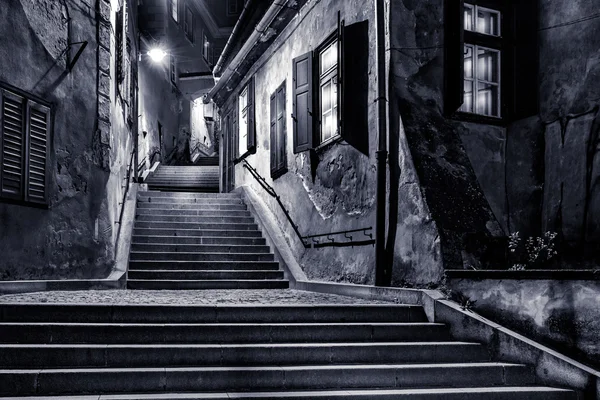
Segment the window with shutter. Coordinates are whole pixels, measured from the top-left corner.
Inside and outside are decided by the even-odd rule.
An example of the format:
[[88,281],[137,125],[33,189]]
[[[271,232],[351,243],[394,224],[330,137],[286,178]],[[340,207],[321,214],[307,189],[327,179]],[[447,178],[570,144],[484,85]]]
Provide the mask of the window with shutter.
[[312,56],[312,52],[307,53],[298,57],[293,60],[293,84],[292,82],[293,113],[292,117],[293,121],[293,145],[294,153],[297,153],[308,150],[313,147],[313,126],[312,111],[313,103]]
[[51,121],[49,107],[38,102],[19,90],[0,88],[0,95],[0,198],[44,205],[48,203],[47,186],[47,179],[49,144],[49,136]]
[[185,16],[184,23],[184,30],[185,34],[189,41],[193,43],[194,41],[194,16],[193,12],[189,6],[186,6]]
[[238,126],[239,128],[237,132],[238,136],[238,159],[243,158],[255,152],[256,148],[255,109],[255,90],[254,77],[252,77],[245,87],[242,90],[238,99]]
[[285,81],[270,97],[270,133],[271,175],[274,179],[281,176],[287,172],[286,141],[286,109],[285,105],[286,101]]
[[124,47],[124,34],[123,36],[124,26],[123,24],[124,20],[124,5],[116,13],[115,40],[115,47],[116,45],[115,53],[116,75],[116,81],[117,89],[121,90],[120,86],[123,81],[124,77],[123,61]]
[[27,181],[27,188],[25,200],[31,202],[45,204],[47,201],[47,174],[48,134],[50,123],[49,117],[50,111],[48,107],[29,101],[28,126],[28,136]]
[[1,197],[18,200],[23,198],[24,174],[25,120],[24,116],[25,112],[25,100],[24,98],[6,90],[2,90],[2,155],[1,187]]

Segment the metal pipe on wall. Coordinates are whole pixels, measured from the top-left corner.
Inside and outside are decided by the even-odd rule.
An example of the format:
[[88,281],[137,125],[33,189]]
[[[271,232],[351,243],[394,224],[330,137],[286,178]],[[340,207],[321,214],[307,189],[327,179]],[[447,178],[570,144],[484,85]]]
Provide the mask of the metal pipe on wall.
[[376,101],[378,105],[378,139],[377,160],[377,180],[376,203],[376,265],[375,282],[376,286],[389,286],[391,283],[391,269],[389,265],[386,265],[387,259],[385,253],[386,209],[386,190],[387,168],[387,108],[388,104],[387,100],[385,34],[385,0],[375,0],[377,59],[377,71],[378,91]]

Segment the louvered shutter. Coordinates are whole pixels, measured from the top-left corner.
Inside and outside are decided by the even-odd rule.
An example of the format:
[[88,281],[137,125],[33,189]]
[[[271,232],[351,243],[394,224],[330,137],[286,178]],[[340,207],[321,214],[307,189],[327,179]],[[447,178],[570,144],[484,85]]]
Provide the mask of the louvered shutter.
[[368,97],[369,90],[368,71],[369,42],[368,29],[368,20],[347,26],[341,25],[341,60],[340,65],[341,83],[341,134],[345,141],[364,154],[369,155]]
[[48,149],[49,143],[48,138],[50,130],[50,109],[42,105],[29,101],[28,114],[27,171],[26,178],[26,196],[25,200],[34,203],[47,204],[47,191]]
[[286,150],[286,121],[285,114],[286,116],[285,97],[285,84],[276,91],[276,121],[277,129],[276,127],[277,137],[277,167],[278,171],[283,171],[287,167]]
[[276,94],[274,93],[270,98],[270,156],[271,176],[274,176],[278,168],[278,162],[277,155],[278,151],[277,134],[277,109],[276,105],[277,103]]
[[24,179],[25,117],[24,119],[25,107],[25,102],[24,98],[6,90],[2,90],[1,103],[1,123],[0,162],[1,167],[0,180],[1,197],[19,200],[22,199]]
[[293,60],[293,82],[292,86],[293,90],[293,141],[294,153],[305,151],[313,147],[313,122],[312,115],[313,101],[312,56],[312,52],[307,53],[298,57]]
[[116,48],[115,52],[116,74],[116,78],[119,89],[120,89],[120,85],[123,81],[124,77],[123,62],[123,57],[124,49],[123,45],[124,39],[123,32],[124,28],[123,24],[124,20],[124,5],[116,12],[115,41]]
[[248,103],[247,108],[248,123],[247,140],[247,150],[250,152],[254,152],[256,149],[256,134],[255,111],[255,82],[253,76],[248,83],[247,93],[247,99]]
[[464,97],[464,0],[447,0],[444,2],[445,12],[445,54],[444,58],[445,66],[444,111],[448,116],[459,109],[463,103]]

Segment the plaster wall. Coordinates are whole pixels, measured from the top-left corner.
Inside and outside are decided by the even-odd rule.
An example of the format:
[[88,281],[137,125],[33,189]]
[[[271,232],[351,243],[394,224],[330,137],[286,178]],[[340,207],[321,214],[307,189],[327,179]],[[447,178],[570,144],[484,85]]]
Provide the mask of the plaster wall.
[[[52,105],[53,129],[49,137],[49,209],[42,209],[19,205],[0,203],[0,251],[3,256],[0,265],[0,279],[8,280],[27,279],[104,278],[109,274],[114,264],[115,220],[117,213],[109,194],[122,184],[120,178],[119,155],[112,160],[116,163],[110,168],[110,150],[103,145],[97,117],[99,111],[110,119],[110,94],[107,99],[109,107],[99,103],[99,67],[108,67],[110,51],[101,56],[98,52],[98,20],[103,16],[110,17],[110,5],[102,1],[103,8],[97,16],[97,3],[91,0],[37,1],[6,1],[0,9],[0,57],[4,60],[0,65],[0,80],[49,101]],[[88,44],[72,71],[66,71],[65,44],[86,40]],[[116,131],[112,147],[127,146],[127,141]],[[71,18],[71,23],[65,26],[65,15]],[[75,45],[70,52],[71,57],[77,49]]]
[[560,232],[570,248],[581,249],[582,244],[588,253],[599,254],[594,250],[600,240],[600,189],[598,185],[600,162],[598,150],[600,127],[600,115],[597,110],[600,104],[600,18],[585,19],[598,11],[598,3],[592,0],[576,0],[568,3],[555,0],[542,0],[540,7],[540,117],[545,127],[545,182],[543,198],[542,229]]
[[[252,68],[238,87],[234,88],[222,111],[222,116],[235,109],[235,102],[250,77],[255,75],[256,123],[257,152],[246,159],[276,190],[303,235],[317,234],[375,226],[376,144],[376,97],[374,3],[355,0],[333,1],[309,1]],[[364,155],[344,142],[339,142],[313,152],[293,153],[292,124],[292,59],[316,48],[337,29],[337,13],[339,9],[346,25],[365,20],[369,21],[369,87],[369,156]],[[311,249],[304,249],[277,204],[239,163],[235,168],[235,186],[249,185],[265,202],[277,219],[286,239],[291,246],[295,256],[309,278],[314,280],[348,282],[370,284],[374,279],[374,250],[373,246]],[[288,172],[273,181],[270,175],[270,153],[269,100],[271,95],[284,81],[286,89],[286,148]],[[369,240],[360,232],[352,234],[355,240]],[[320,242],[328,240],[321,237]]]
[[525,280],[513,279],[509,280],[485,279],[481,280],[453,279],[450,283],[454,288],[476,302],[475,306],[476,312],[524,335],[563,352],[570,354],[596,368],[600,367],[600,344],[598,340],[600,333],[600,314],[598,307],[600,300],[600,281],[570,280]]

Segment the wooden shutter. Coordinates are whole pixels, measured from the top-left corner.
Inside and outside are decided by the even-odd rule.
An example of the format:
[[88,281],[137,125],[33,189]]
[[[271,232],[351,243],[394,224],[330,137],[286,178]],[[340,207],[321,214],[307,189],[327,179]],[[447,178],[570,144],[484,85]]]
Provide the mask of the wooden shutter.
[[[539,63],[538,54],[538,34],[539,24],[538,1],[534,0],[515,2],[514,10],[507,18],[514,17],[513,60],[513,65],[503,66],[503,77],[510,81],[510,73],[514,74],[513,96],[511,117],[516,120],[528,117],[537,114],[539,106],[538,93],[539,88],[538,81],[538,67]],[[510,103],[512,99],[503,99],[503,102]],[[509,60],[510,56],[503,59]]]
[[340,78],[341,86],[340,90],[341,110],[341,134],[345,141],[364,154],[369,155],[368,97],[369,89],[368,72],[369,42],[368,21],[363,21],[347,26],[341,25],[341,46]]
[[117,88],[123,80],[124,76],[123,63],[123,55],[124,51],[123,44],[123,32],[124,28],[123,24],[124,20],[124,5],[116,12],[115,41],[116,48],[115,50],[116,54],[115,55],[116,70]]
[[50,109],[34,102],[30,101],[28,109],[27,160],[26,189],[25,200],[34,203],[47,204],[47,189],[48,149],[49,143],[48,138],[50,130]]
[[19,200],[23,198],[24,172],[25,124],[25,117],[24,98],[6,90],[2,90],[1,103],[1,123],[0,162],[1,167],[0,180],[1,197],[15,199]]
[[277,168],[281,173],[285,172],[285,168],[287,167],[286,148],[286,114],[285,99],[286,101],[285,92],[285,81],[284,84],[277,90],[276,95],[277,112],[276,113],[277,135],[277,149],[278,153],[277,158]]
[[271,176],[273,177],[277,171],[278,167],[277,152],[278,154],[277,131],[277,103],[276,92],[270,98],[270,154]]
[[312,57],[312,52],[307,53],[298,57],[293,60],[293,116],[293,141],[294,153],[305,151],[313,147],[313,120],[312,116],[313,100]]
[[464,100],[464,0],[446,0],[444,4],[445,6],[445,58],[445,67],[444,109],[447,116],[458,110],[462,105]]
[[256,135],[255,112],[255,81],[253,76],[248,83],[247,90],[247,99],[248,103],[247,112],[248,121],[247,142],[247,150],[250,152],[255,152],[256,148]]

